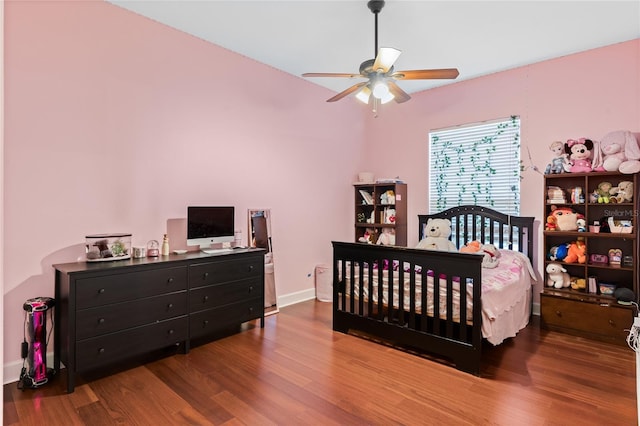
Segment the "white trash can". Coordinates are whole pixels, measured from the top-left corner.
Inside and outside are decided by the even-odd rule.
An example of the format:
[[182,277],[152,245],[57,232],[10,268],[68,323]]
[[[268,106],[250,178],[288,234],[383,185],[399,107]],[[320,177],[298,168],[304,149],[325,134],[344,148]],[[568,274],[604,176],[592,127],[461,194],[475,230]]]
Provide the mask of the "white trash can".
[[320,264],[315,267],[315,274],[316,296],[319,301],[326,302],[332,302],[333,298],[332,289],[332,271],[328,265]]

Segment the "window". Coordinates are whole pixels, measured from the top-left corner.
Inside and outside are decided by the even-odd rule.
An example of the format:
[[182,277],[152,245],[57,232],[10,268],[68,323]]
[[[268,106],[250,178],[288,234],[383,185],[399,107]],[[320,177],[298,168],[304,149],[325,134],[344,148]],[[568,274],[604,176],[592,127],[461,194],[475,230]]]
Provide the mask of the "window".
[[432,131],[429,135],[429,212],[433,213],[461,205],[478,205],[485,206],[506,214],[518,215],[520,203],[520,119],[517,115],[508,118]]

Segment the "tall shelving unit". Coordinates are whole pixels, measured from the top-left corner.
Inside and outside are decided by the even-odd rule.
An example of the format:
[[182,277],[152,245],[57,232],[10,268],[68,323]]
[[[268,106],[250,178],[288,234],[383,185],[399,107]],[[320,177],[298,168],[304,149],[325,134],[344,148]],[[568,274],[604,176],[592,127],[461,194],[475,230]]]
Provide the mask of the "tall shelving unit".
[[[371,236],[370,242],[375,244],[382,233],[387,230],[395,232],[395,246],[407,246],[407,186],[403,183],[373,183],[369,184],[354,184],[355,214],[355,241],[358,242],[368,231]],[[388,194],[393,191],[393,202],[386,201],[382,194]],[[389,221],[389,213],[391,209],[395,211],[394,219]]]
[[[618,288],[627,288],[633,291],[638,302],[638,256],[640,251],[638,241],[638,222],[640,192],[638,174],[626,175],[615,172],[596,172],[588,173],[545,174],[544,212],[546,217],[552,212],[552,206],[567,207],[584,216],[587,226],[586,232],[549,230],[544,230],[544,242],[545,268],[552,260],[548,257],[552,247],[580,239],[586,243],[587,259],[585,263],[568,263],[560,261],[571,277],[586,279],[587,288],[582,290],[567,288],[558,289],[546,286],[547,276],[545,271],[545,286],[541,296],[541,306],[542,326],[548,329],[613,343],[626,344],[627,331],[633,322],[636,307],[619,304],[614,296],[603,294],[600,290],[600,283],[614,284]],[[616,187],[621,181],[632,181],[635,188],[632,202],[610,203],[594,201],[591,196],[601,182],[609,182]],[[618,225],[622,221],[630,221],[632,229],[617,228],[611,232],[597,232],[591,227],[597,220],[602,227],[610,216]],[[610,249],[621,249],[622,257],[620,264],[605,264],[593,262],[589,255],[598,254],[608,257]],[[559,188],[565,196],[566,202],[549,201],[549,188]],[[596,291],[589,291],[589,277],[596,281]],[[584,198],[571,196],[578,187]]]

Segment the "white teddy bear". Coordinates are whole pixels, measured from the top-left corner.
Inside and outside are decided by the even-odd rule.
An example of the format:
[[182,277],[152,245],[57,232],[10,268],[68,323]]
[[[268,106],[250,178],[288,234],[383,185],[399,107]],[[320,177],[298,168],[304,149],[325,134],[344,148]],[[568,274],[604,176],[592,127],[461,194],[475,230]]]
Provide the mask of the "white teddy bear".
[[451,234],[451,222],[447,219],[437,219],[429,218],[424,229],[424,237],[415,248],[425,249],[447,251],[457,251],[455,245],[448,239]]
[[556,288],[558,289],[570,286],[570,277],[566,269],[562,265],[558,263],[553,262],[548,264],[546,268],[547,276],[547,286]]

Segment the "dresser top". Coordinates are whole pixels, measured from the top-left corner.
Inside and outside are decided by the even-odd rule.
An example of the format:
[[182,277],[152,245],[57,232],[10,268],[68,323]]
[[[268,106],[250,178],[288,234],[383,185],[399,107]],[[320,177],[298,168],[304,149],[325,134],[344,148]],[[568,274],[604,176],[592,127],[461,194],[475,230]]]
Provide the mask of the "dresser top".
[[185,263],[192,263],[200,261],[223,260],[231,260],[232,258],[243,257],[249,255],[264,255],[267,250],[260,248],[244,248],[240,249],[233,249],[232,251],[209,254],[198,251],[194,251],[181,254],[171,254],[167,256],[149,257],[131,259],[100,262],[91,262],[83,261],[55,264],[53,266],[56,270],[64,273],[105,271],[123,268],[151,265],[157,266],[165,263],[168,268],[174,264]]

